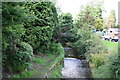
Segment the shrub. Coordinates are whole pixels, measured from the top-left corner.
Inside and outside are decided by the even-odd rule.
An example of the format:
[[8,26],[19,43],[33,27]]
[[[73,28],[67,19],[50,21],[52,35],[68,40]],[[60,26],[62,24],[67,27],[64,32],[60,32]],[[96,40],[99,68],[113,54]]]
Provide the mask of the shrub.
[[64,49],[63,49],[61,44],[59,43],[52,42],[50,43],[49,52],[53,54],[57,54],[64,53]]
[[[16,53],[10,54],[9,53],[9,52],[4,54],[3,63],[3,65],[5,68],[6,69],[10,72],[22,71],[29,67],[30,67],[31,64],[30,64],[33,59],[33,52],[32,47],[28,44],[24,42],[23,42],[19,44],[19,48],[18,46],[13,48],[17,49],[18,47],[18,51]],[[8,48],[7,51],[9,48],[8,46]]]
[[120,77],[120,64],[119,66],[120,62],[120,58],[118,57],[119,53],[117,51],[116,53],[114,52],[109,55],[108,60],[106,64],[109,65],[109,68],[111,75],[112,78],[119,78],[120,79],[119,75]]
[[85,54],[86,50],[89,45],[88,40],[89,40],[91,36],[91,32],[90,31],[86,31],[81,29],[82,30],[78,30],[78,34],[77,34],[79,38],[76,42],[75,41],[74,47],[77,49],[78,53],[83,54]]
[[52,39],[52,35],[51,31],[52,31],[50,27],[49,26],[41,27],[37,26],[39,27],[32,27],[28,29],[27,29],[24,41],[30,44],[33,48],[35,52],[34,53],[38,54],[38,52],[42,53],[46,53],[46,51],[47,51],[49,47],[50,41]]
[[[19,25],[14,25],[6,27],[3,27],[2,30],[2,52],[4,53],[7,47],[9,46],[16,45],[16,43],[17,43],[21,40],[21,36],[25,33],[25,28],[24,30],[23,25],[17,24]],[[11,53],[12,53],[12,52],[11,51]]]
[[98,67],[102,65],[103,65],[106,60],[106,54],[102,53],[101,54],[95,53],[97,54],[91,54],[91,62],[93,66]]
[[107,48],[105,47],[104,46],[97,35],[92,33],[91,31],[79,30],[78,35],[79,39],[75,42],[74,47],[77,49],[78,53],[83,54],[85,54],[87,57],[89,54],[96,53],[100,53],[105,51],[106,52],[107,52]]
[[[117,48],[115,50],[111,50],[112,52],[105,57],[104,56],[104,54],[99,55],[99,57],[103,56],[105,59],[102,60],[104,60],[104,64],[101,64],[97,69],[96,67],[92,68],[93,76],[95,78],[118,78],[118,80],[120,79],[120,65],[119,67],[120,62],[119,53],[118,54],[119,50],[118,52]],[[111,47],[110,45],[110,49],[113,49]],[[94,57],[97,59],[95,56]],[[114,44],[116,44],[115,42]],[[115,46],[117,47],[117,45]],[[115,47],[114,45],[113,47]]]

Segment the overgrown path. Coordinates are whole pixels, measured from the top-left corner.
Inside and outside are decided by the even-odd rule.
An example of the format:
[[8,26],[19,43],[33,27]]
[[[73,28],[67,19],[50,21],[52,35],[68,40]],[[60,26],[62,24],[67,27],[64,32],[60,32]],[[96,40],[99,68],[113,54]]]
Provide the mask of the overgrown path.
[[62,76],[60,70],[61,72],[61,70],[63,66],[62,62],[64,57],[64,54],[62,53],[60,54],[54,54],[44,55],[46,54],[38,55],[34,55],[35,58],[33,62],[32,63],[32,68],[31,66],[30,70],[26,71],[24,71],[18,74],[14,74],[9,77],[12,78],[60,78]]
[[51,71],[61,60],[62,62],[62,58],[59,57],[61,57],[61,53],[60,55],[56,54],[57,55],[52,55],[44,56],[40,57],[42,56],[36,56],[34,61],[33,64],[33,69],[35,69],[35,73],[34,71],[33,75],[32,75],[28,78],[49,78],[51,73]]

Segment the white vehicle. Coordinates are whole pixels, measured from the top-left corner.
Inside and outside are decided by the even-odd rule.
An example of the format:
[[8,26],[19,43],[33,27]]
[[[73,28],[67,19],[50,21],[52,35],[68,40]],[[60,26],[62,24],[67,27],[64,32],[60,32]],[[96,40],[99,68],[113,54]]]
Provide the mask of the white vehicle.
[[119,33],[119,29],[117,28],[111,28],[107,29],[102,37],[104,40],[113,41],[117,42],[118,40]]

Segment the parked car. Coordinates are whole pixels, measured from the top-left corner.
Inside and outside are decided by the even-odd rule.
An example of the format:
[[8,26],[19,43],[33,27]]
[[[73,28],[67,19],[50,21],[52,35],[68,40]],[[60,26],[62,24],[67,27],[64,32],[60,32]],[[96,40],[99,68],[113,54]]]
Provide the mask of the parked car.
[[106,30],[104,34],[103,36],[102,34],[102,39],[110,41],[114,41],[117,42],[119,38],[118,39],[119,33],[120,33],[118,28],[110,28]]

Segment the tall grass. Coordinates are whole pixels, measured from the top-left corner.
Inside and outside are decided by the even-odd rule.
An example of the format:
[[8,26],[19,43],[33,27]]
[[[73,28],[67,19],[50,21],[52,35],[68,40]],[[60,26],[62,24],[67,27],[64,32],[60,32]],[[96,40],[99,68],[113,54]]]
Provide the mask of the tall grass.
[[[102,40],[102,42],[104,45],[105,46],[108,48],[108,53],[104,62],[105,63],[101,65],[96,68],[97,67],[93,67],[92,69],[93,77],[96,78],[119,78],[120,80],[120,73],[119,75],[120,71],[120,67],[119,62],[120,64],[120,59],[118,57],[119,52],[117,51],[119,50],[118,47],[119,44],[115,42],[113,42]],[[101,54],[102,55],[98,57],[100,57],[103,55]],[[95,55],[94,56],[95,58]]]

